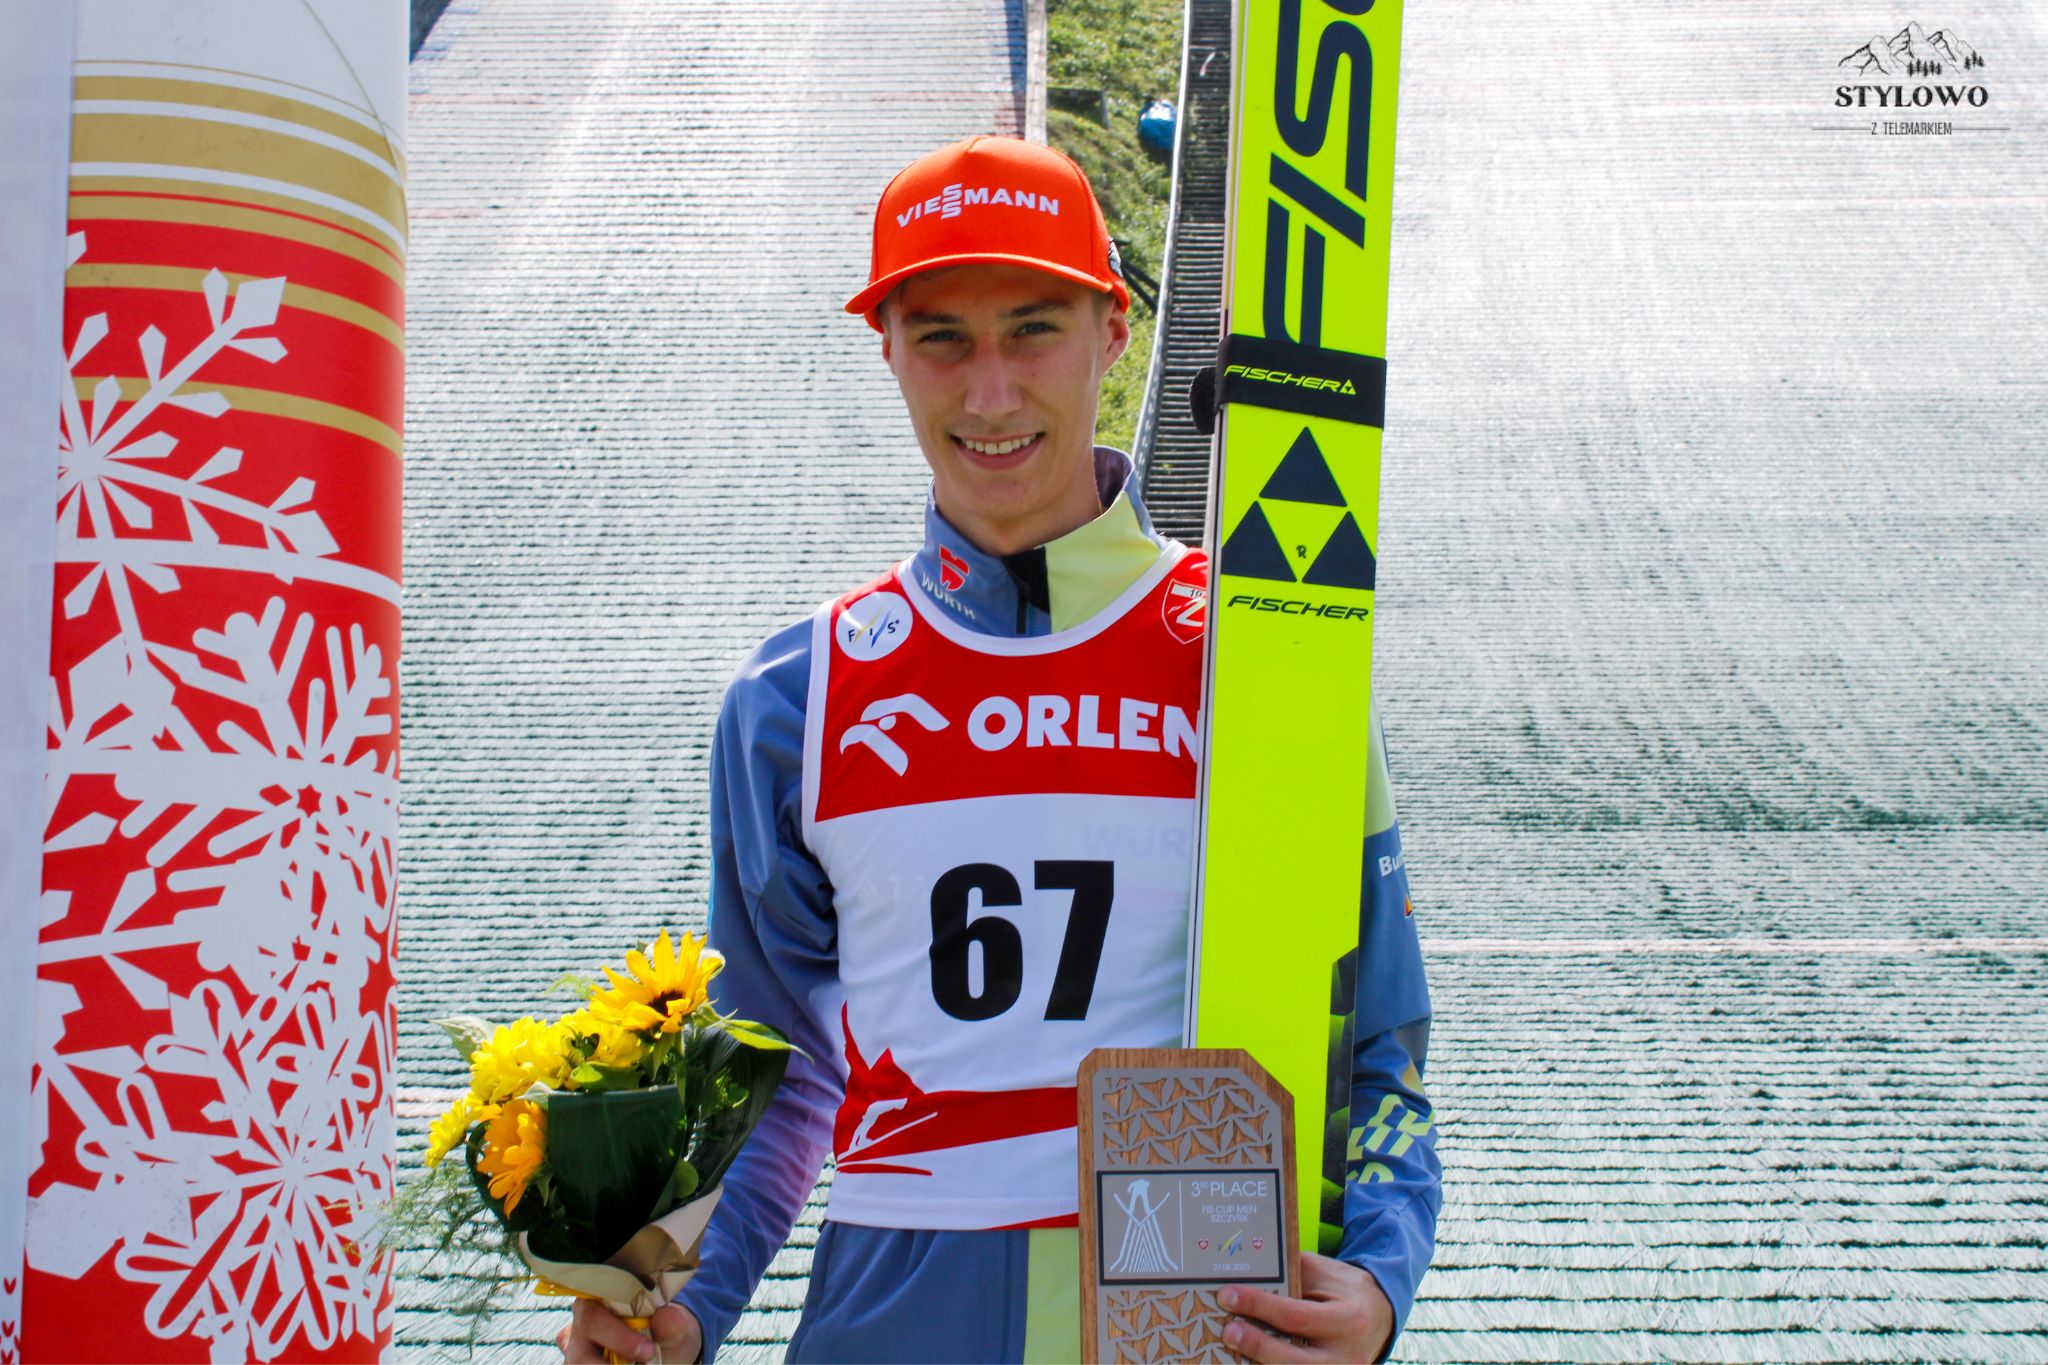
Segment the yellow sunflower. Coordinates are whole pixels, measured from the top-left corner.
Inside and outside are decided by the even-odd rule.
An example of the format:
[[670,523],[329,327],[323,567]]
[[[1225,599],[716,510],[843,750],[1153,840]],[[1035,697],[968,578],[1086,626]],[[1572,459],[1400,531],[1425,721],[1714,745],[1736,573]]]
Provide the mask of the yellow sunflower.
[[576,1037],[593,1039],[587,1060],[594,1065],[609,1068],[637,1067],[645,1051],[645,1044],[638,1034],[609,1019],[600,1018],[589,1009],[568,1015],[563,1022],[565,1028]]
[[463,1095],[431,1126],[424,1161],[429,1168],[436,1167],[446,1155],[464,1141],[469,1129],[474,1122],[490,1119],[497,1111],[496,1106],[479,1104],[472,1095]]
[[501,1200],[505,1214],[513,1212],[545,1160],[546,1110],[534,1101],[515,1100],[508,1103],[488,1122],[483,1149],[475,1168],[489,1178],[490,1195]]
[[532,1018],[522,1018],[496,1029],[491,1039],[472,1055],[472,1097],[480,1104],[497,1104],[521,1094],[538,1084],[559,1088],[566,1079],[571,1064],[567,1052],[569,1034],[562,1024],[544,1024]]
[[637,1032],[675,1033],[708,1001],[708,983],[723,966],[722,954],[706,949],[702,938],[685,933],[676,946],[665,929],[645,953],[636,950],[627,955],[628,976],[604,967],[613,988],[594,994],[589,1011],[600,1020]]

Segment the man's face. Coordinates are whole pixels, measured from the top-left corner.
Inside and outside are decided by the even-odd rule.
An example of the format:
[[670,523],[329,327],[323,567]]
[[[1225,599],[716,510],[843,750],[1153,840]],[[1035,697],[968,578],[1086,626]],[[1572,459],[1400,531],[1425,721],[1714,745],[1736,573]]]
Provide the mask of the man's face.
[[1096,290],[1029,267],[1004,264],[969,264],[930,271],[911,277],[891,295],[883,312],[883,354],[900,386],[923,453],[933,472],[936,502],[942,514],[981,548],[1000,555],[1041,544],[1083,524],[1100,512],[1092,453],[1100,380],[1130,342],[1124,312]]

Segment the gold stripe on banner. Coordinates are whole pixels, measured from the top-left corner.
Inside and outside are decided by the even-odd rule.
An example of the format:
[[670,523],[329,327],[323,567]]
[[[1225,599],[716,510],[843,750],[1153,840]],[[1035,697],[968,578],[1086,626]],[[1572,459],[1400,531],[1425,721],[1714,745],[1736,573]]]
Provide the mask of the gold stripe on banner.
[[[180,396],[217,392],[229,401],[231,410],[288,418],[341,431],[379,444],[396,456],[401,454],[400,433],[377,419],[348,408],[305,397],[260,389],[191,381],[177,390]],[[147,393],[151,382],[145,377],[120,376],[121,400],[132,401]],[[88,401],[103,376],[75,376],[73,385],[81,401]]]
[[[341,233],[367,240],[373,251],[382,248],[383,268],[403,259],[404,244],[376,224],[334,208],[284,194],[220,182],[117,175],[74,175],[70,182],[74,206],[80,193],[100,192],[178,196],[230,197],[239,202],[315,219]],[[208,218],[175,219],[168,210],[161,215],[167,220],[209,222]],[[105,217],[150,216],[140,213],[131,215],[124,211],[101,214]],[[193,204],[191,208],[229,207]],[[252,230],[271,230],[252,226]]]
[[[75,221],[122,220],[173,222],[261,234],[297,242],[345,256],[373,267],[403,285],[403,269],[388,250],[366,241],[356,232],[306,220],[307,205],[286,212],[187,198],[140,197],[134,190],[115,196],[73,192],[69,201],[69,218]],[[166,182],[149,182],[163,192],[189,196],[194,188],[188,184],[175,190]],[[249,191],[233,191],[248,198]]]
[[80,113],[73,116],[73,163],[141,163],[247,175],[309,188],[369,210],[395,226],[406,221],[402,188],[390,175],[342,152],[280,132],[174,116]]
[[74,99],[144,101],[208,107],[244,113],[296,124],[347,141],[392,163],[403,174],[405,161],[381,129],[306,102],[264,92],[203,81],[168,78],[79,75],[74,84]]
[[374,110],[336,96],[332,92],[266,75],[202,64],[153,60],[129,59],[117,61],[81,59],[77,64],[79,70],[103,70],[109,75],[131,75],[136,67],[179,74],[170,78],[185,78],[191,73],[202,73],[188,78],[217,77],[229,78],[227,83],[259,93],[287,90],[310,96],[315,100],[348,111],[347,117],[359,117],[364,124],[374,126],[380,122]]
[[[83,288],[102,287],[168,290],[200,294],[207,271],[179,267],[107,263],[73,265],[66,277],[67,287]],[[284,305],[327,316],[372,332],[402,351],[404,344],[400,327],[379,311],[345,297],[287,281],[282,299]],[[236,287],[258,276],[229,273],[224,277]]]

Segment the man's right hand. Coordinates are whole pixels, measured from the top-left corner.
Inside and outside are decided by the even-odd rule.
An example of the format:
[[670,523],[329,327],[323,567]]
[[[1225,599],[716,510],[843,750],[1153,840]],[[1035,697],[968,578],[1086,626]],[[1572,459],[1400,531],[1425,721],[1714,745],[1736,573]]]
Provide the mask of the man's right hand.
[[568,1365],[605,1365],[607,1350],[616,1358],[642,1362],[655,1360],[657,1346],[664,1365],[698,1361],[702,1352],[701,1324],[686,1309],[673,1304],[662,1307],[651,1317],[649,1334],[636,1331],[600,1301],[586,1299],[577,1301],[570,1324],[559,1333],[556,1340]]

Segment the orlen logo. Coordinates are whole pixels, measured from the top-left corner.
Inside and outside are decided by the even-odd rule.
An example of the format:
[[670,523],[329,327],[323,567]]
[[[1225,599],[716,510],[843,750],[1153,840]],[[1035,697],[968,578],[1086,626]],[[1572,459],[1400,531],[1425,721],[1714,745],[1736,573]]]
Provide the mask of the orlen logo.
[[971,565],[948,547],[941,545],[938,553],[941,583],[948,592],[961,590],[971,571]]
[[1060,211],[1060,201],[1050,196],[1019,189],[993,188],[985,186],[966,187],[957,182],[947,186],[939,195],[932,196],[895,216],[900,228],[927,216],[946,218],[958,217],[968,207],[999,205],[1038,211],[1057,217]]
[[908,753],[887,733],[894,729],[900,717],[907,716],[930,733],[947,728],[948,722],[925,700],[912,692],[874,701],[862,713],[861,722],[848,727],[841,735],[837,748],[842,753],[855,744],[864,745],[900,777],[907,772]]
[[1029,695],[1022,700],[1000,695],[985,698],[974,707],[967,720],[967,736],[976,747],[988,753],[1006,750],[1021,741],[1026,748],[1055,747],[1095,748],[1194,757],[1199,752],[1196,722],[1181,707],[1133,698],[1110,698],[1108,707],[1101,696],[1089,694],[1071,698],[1059,695]]

